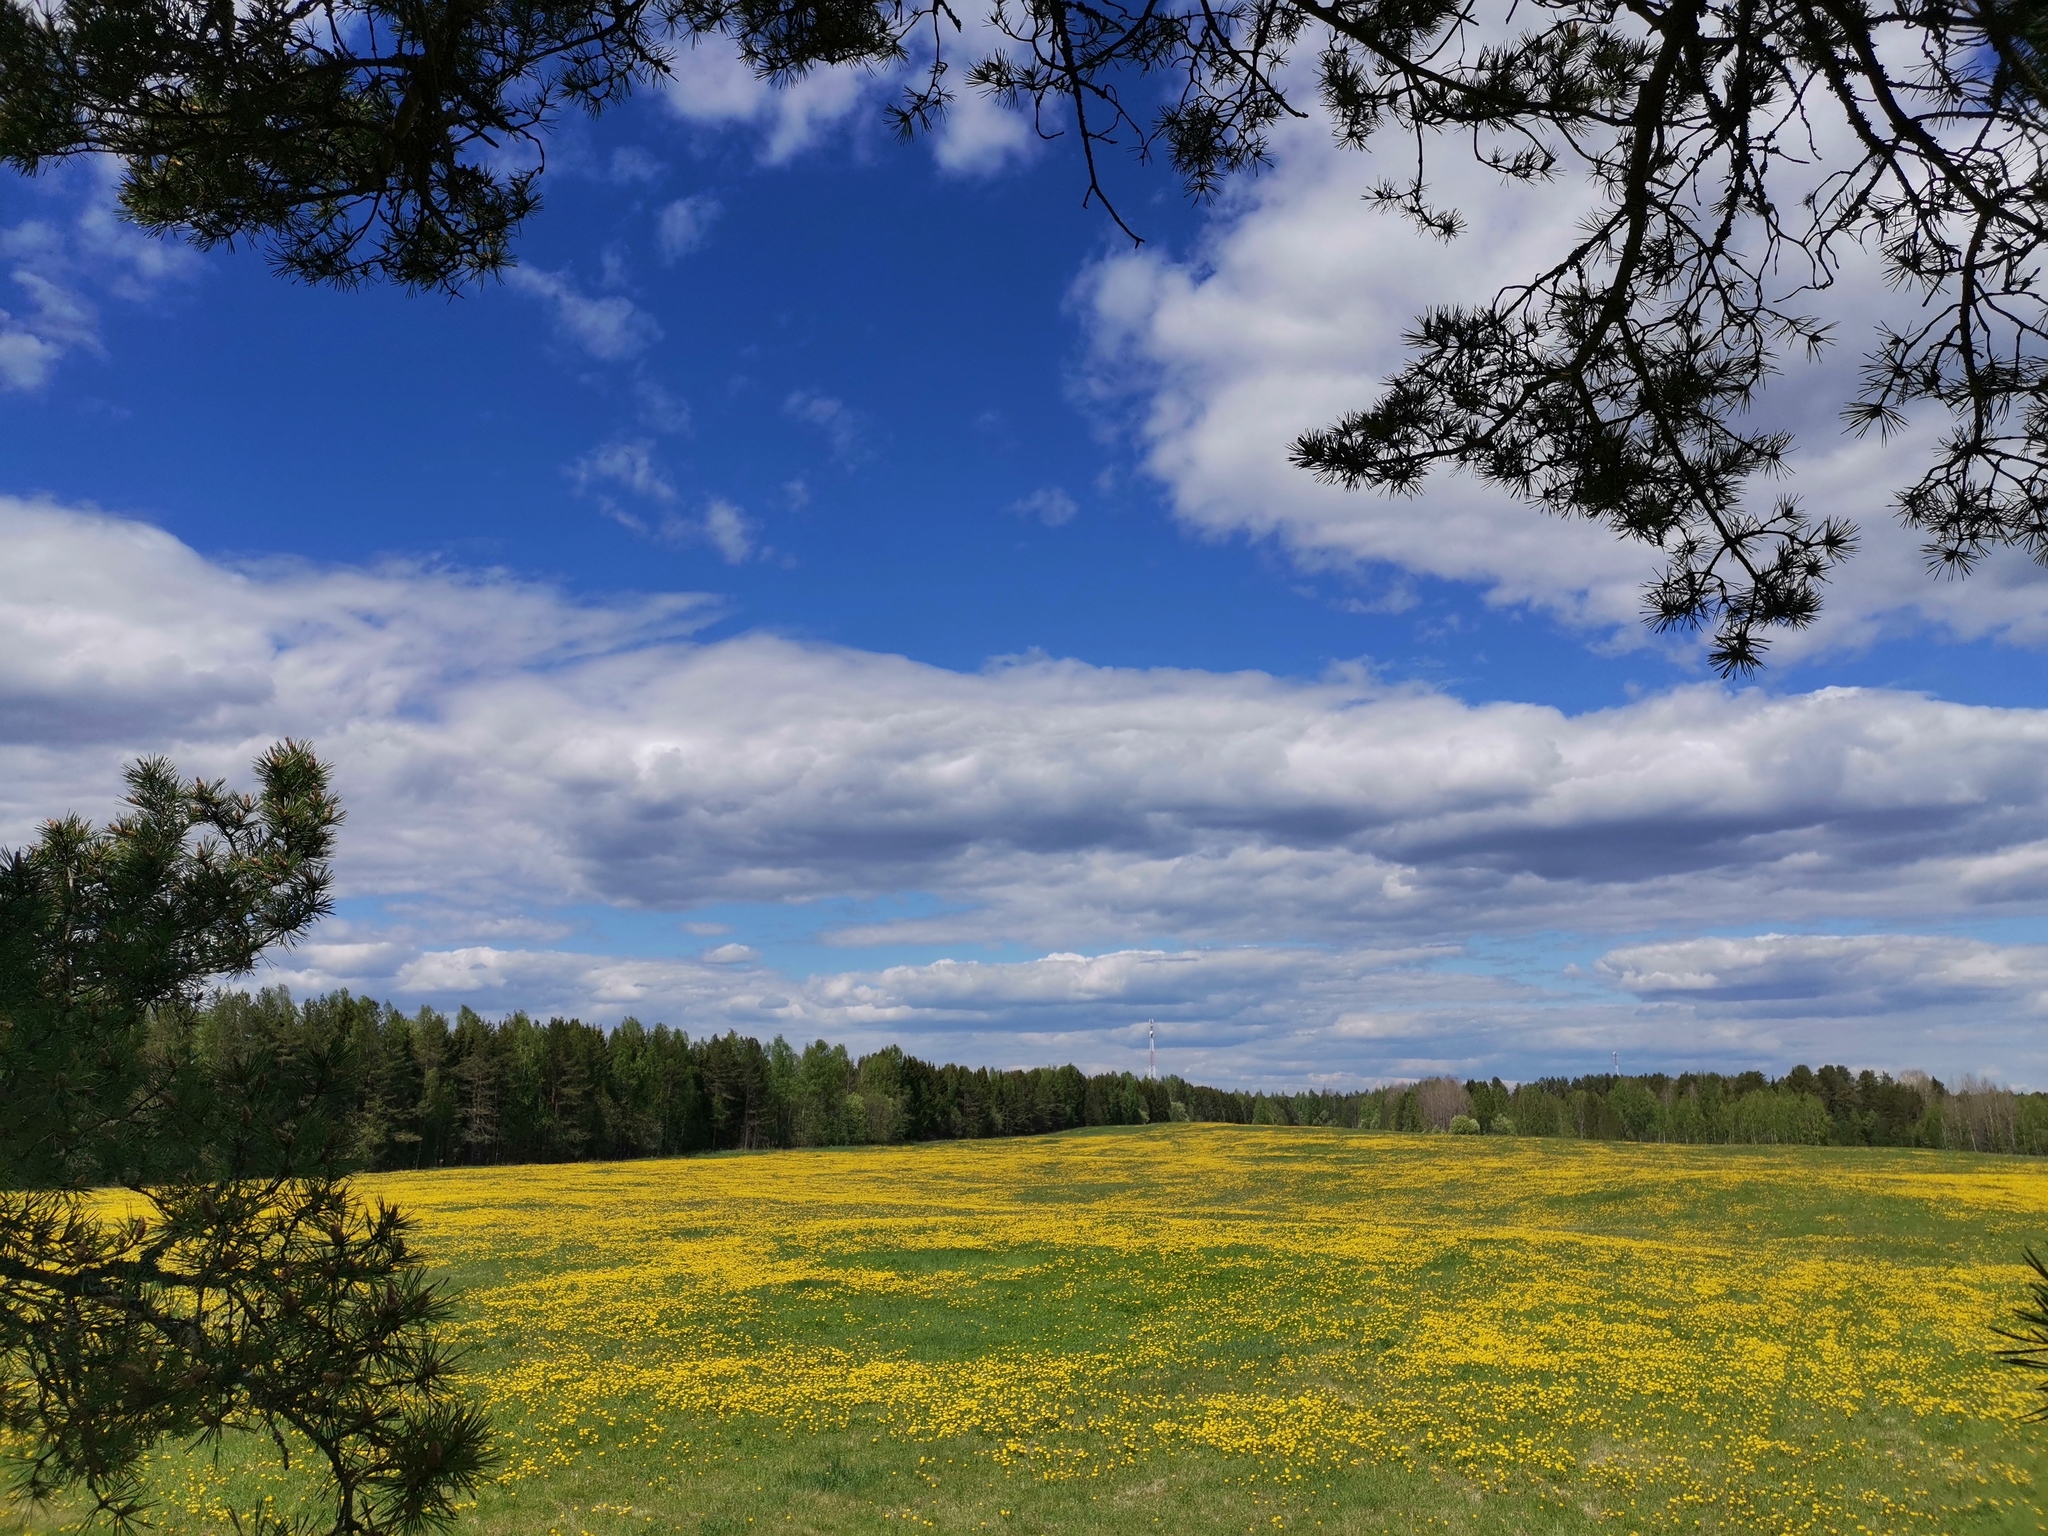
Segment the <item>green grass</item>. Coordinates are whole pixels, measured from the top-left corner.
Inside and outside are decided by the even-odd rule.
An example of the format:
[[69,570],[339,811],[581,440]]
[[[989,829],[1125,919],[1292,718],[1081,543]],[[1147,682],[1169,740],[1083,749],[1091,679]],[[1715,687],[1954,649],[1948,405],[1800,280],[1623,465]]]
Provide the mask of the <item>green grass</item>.
[[[363,1183],[419,1213],[423,1239],[461,1291],[473,1372],[499,1423],[506,1462],[461,1526],[479,1536],[955,1531],[1238,1533],[1272,1532],[1885,1531],[1996,1533],[2047,1530],[2036,1500],[2048,1430],[2018,1425],[2023,1383],[1989,1361],[1990,1324],[2021,1295],[2020,1247],[2048,1236],[2048,1169],[2035,1162],[1923,1152],[1665,1147],[1179,1126],[1024,1141],[392,1176]],[[222,1530],[221,1508],[267,1493],[289,1501],[291,1483],[254,1449],[218,1470],[177,1449],[157,1464],[167,1532]]]

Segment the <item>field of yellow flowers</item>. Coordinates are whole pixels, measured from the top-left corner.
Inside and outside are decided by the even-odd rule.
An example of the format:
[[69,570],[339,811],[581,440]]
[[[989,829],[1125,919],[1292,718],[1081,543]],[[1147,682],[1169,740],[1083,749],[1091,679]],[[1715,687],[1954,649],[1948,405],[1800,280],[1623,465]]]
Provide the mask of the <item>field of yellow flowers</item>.
[[[509,1536],[953,1530],[1240,1532],[1331,1531],[2033,1532],[2041,1529],[2048,1430],[2019,1425],[2023,1384],[1989,1359],[1990,1327],[2022,1294],[2021,1247],[2048,1238],[2048,1171],[2039,1162],[1924,1152],[1659,1146],[1177,1125],[1026,1140],[382,1176],[364,1187],[417,1213],[423,1243],[460,1286],[475,1383],[499,1422],[504,1460],[464,1527]],[[214,1470],[179,1453],[162,1465],[165,1526],[206,1528],[224,1492],[280,1476],[256,1462]]]

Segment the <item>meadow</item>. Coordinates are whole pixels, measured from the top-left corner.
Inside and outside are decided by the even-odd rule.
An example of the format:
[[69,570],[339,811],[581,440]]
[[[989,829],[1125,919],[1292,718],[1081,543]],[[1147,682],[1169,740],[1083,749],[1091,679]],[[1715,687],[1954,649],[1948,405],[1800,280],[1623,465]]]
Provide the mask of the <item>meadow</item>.
[[[2025,1384],[1989,1358],[1990,1326],[2022,1293],[2021,1246],[2048,1238],[2048,1169],[2033,1161],[1920,1150],[1671,1146],[1176,1124],[1025,1139],[378,1175],[362,1187],[417,1213],[422,1241],[459,1289],[474,1382],[499,1422],[504,1460],[458,1528],[482,1536],[627,1536],[631,1532],[1162,1531],[1182,1536],[1265,1531],[1996,1532],[2048,1530],[2039,1498],[2048,1428],[2021,1425]],[[289,1478],[253,1448],[218,1467],[181,1449],[157,1461],[163,1529],[220,1529],[228,1496],[290,1498]]]

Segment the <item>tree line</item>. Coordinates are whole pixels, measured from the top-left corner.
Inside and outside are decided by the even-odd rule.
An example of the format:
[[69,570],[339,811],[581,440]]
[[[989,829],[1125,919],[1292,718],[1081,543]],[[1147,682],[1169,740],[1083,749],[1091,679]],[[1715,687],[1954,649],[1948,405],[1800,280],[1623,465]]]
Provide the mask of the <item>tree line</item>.
[[218,994],[201,1013],[196,1036],[201,1056],[221,1064],[262,1056],[317,1055],[343,1075],[352,1155],[358,1166],[380,1169],[660,1156],[700,1152],[983,1138],[1174,1120],[1700,1143],[1918,1146],[2048,1154],[2048,1094],[2024,1094],[1967,1080],[1954,1091],[1929,1076],[1800,1066],[1775,1079],[1760,1072],[1548,1078],[1517,1084],[1444,1078],[1351,1091],[1247,1092],[1120,1072],[1086,1074],[1073,1065],[1008,1070],[926,1062],[894,1045],[858,1057],[820,1039],[800,1050],[779,1036],[765,1043],[735,1031],[698,1035],[629,1017],[608,1031],[575,1018],[538,1020],[520,1011],[494,1022],[463,1006],[451,1017],[426,1006],[412,1013],[344,991],[296,1002],[283,988]]
[[[1360,1094],[1351,1124],[1367,1129],[1436,1130],[1657,1142],[1921,1147],[2048,1155],[2048,1093],[2022,1093],[1967,1077],[1953,1089],[1923,1072],[1884,1073],[1829,1064],[1815,1069],[1802,1064],[1775,1078],[1760,1072],[1547,1077],[1509,1087],[1497,1077],[1485,1082],[1442,1078]],[[1338,1102],[1318,1111],[1338,1125],[1347,1106]],[[1299,1120],[1301,1094],[1284,1106]]]
[[608,1031],[577,1019],[537,1020],[520,1011],[494,1022],[463,1006],[451,1018],[429,1007],[410,1013],[343,991],[296,1002],[281,988],[217,995],[198,1019],[198,1049],[221,1062],[260,1056],[315,1053],[338,1062],[351,1081],[353,1152],[359,1166],[381,1169],[654,1156],[700,1152],[995,1137],[1174,1119],[1252,1120],[1255,1096],[1121,1073],[1085,1074],[1072,1065],[1013,1071],[928,1063],[893,1046],[854,1059],[843,1046],[817,1041],[799,1051],[779,1036],[768,1043],[734,1032],[698,1035],[629,1017]]

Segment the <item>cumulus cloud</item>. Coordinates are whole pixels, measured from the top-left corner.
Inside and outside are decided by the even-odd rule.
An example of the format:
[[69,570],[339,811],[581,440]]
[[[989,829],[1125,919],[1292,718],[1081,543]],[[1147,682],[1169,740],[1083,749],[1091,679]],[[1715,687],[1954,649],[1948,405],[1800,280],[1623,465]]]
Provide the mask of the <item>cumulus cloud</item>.
[[82,269],[117,298],[141,303],[157,296],[167,284],[196,277],[202,265],[200,256],[177,238],[146,232],[123,216],[119,205],[120,161],[113,157],[97,157],[80,169],[86,190],[73,206],[69,229],[61,236]]
[[[1029,659],[969,673],[758,633],[706,644],[691,637],[712,606],[690,595],[593,604],[499,575],[417,567],[221,566],[146,524],[42,504],[0,501],[0,842],[20,842],[52,810],[107,814],[124,759],[165,750],[189,770],[236,775],[275,736],[305,736],[331,757],[351,814],[340,867],[344,912],[280,974],[448,1002],[621,1011],[874,1038],[923,1032],[966,1049],[1072,1053],[1161,1017],[1212,1067],[1402,1071],[1419,1063],[1562,1062],[1619,1047],[1747,1062],[1768,1042],[1846,1039],[1838,1021],[1858,1011],[1857,1041],[1938,1007],[1901,991],[1912,968],[1955,1009],[2001,997],[1964,1065],[2032,1062],[2034,957],[2009,950],[1829,951],[1833,939],[1713,940],[1751,949],[1670,948],[1707,934],[1857,925],[1903,934],[2039,912],[2048,895],[2048,711],[1956,705],[1893,691],[1835,689],[1784,697],[1700,685],[1577,716],[1529,704],[1468,702],[1343,669],[1313,681]],[[525,949],[516,938],[591,906],[675,912],[754,904],[809,907],[847,964],[795,977],[699,955],[619,957],[567,934]],[[1792,974],[1798,964],[1897,978],[1824,1008],[1737,994]],[[1574,980],[1547,957],[1558,933],[1607,938],[1604,965]],[[859,950],[913,945],[953,958],[869,964]],[[1464,953],[1476,933],[1520,956],[1496,965]],[[604,472],[628,481],[642,471],[628,454]]]
[[[1180,519],[1198,534],[1273,537],[1305,563],[1384,562],[1418,573],[1481,584],[1500,600],[1539,605],[1572,621],[1611,626],[1633,622],[1650,561],[1588,525],[1549,523],[1499,495],[1446,476],[1432,481],[1421,502],[1350,493],[1319,485],[1286,462],[1293,437],[1367,401],[1402,357],[1401,336],[1427,302],[1489,294],[1509,276],[1529,269],[1574,232],[1581,207],[1553,190],[1487,187],[1481,199],[1461,198],[1479,226],[1448,248],[1364,207],[1363,195],[1381,174],[1367,156],[1332,147],[1319,121],[1278,132],[1274,170],[1236,186],[1195,253],[1183,262],[1150,248],[1110,256],[1085,273],[1075,294],[1091,340],[1087,387],[1100,399],[1127,401],[1149,470],[1168,486]],[[1471,191],[1453,173],[1446,200]]]
[[744,126],[758,133],[759,157],[764,164],[784,164],[815,145],[825,133],[894,87],[895,74],[847,66],[817,69],[788,84],[777,85],[761,78],[735,52],[716,41],[679,52],[661,89],[668,108],[686,121],[708,127]]
[[[1576,185],[1502,186],[1454,145],[1439,145],[1431,196],[1468,214],[1470,231],[1446,245],[1363,205],[1363,193],[1388,172],[1368,155],[1335,147],[1321,118],[1278,129],[1272,173],[1234,187],[1196,250],[1180,260],[1152,248],[1109,256],[1085,272],[1074,294],[1090,338],[1084,391],[1124,417],[1183,523],[1198,534],[1273,540],[1305,567],[1383,565],[1478,586],[1495,602],[1536,607],[1609,643],[1641,644],[1640,587],[1662,564],[1656,552],[1581,522],[1558,522],[1466,477],[1439,473],[1413,499],[1324,487],[1286,461],[1294,437],[1372,401],[1405,359],[1404,334],[1433,305],[1483,303],[1505,284],[1541,269],[1578,238],[1587,195]],[[1842,338],[1819,366],[1793,363],[1759,408],[1797,436],[1792,488],[1812,513],[1848,515],[1862,527],[1862,551],[1830,587],[1821,625],[1774,641],[1787,659],[1930,627],[1961,636],[2048,644],[2048,571],[2005,551],[1968,582],[1930,582],[1916,537],[1896,525],[1889,497],[1925,463],[1940,423],[1922,419],[1889,443],[1845,437],[1838,416],[1881,305],[1898,302],[1869,256],[1852,253],[1832,290],[1817,301]]]
[[[950,960],[779,978],[750,946],[728,942],[691,957],[659,958],[481,944],[421,952],[409,943],[344,941],[306,945],[265,975],[304,993],[344,985],[405,1001],[613,1019],[627,1012],[701,1031],[743,1030],[840,1041],[859,1051],[894,1042],[932,1057],[1011,1066],[1075,1060],[1093,1070],[1143,1067],[1148,1036],[1156,1029],[1162,1069],[1199,1080],[1281,1086],[1504,1072],[1510,1078],[1603,1065],[1618,1051],[1626,1070],[1771,1068],[1835,1060],[1897,1072],[1913,1068],[2037,1083],[2048,1081],[2048,1058],[2038,1049],[2040,961],[1979,945],[1982,968],[2034,973],[2036,991],[2021,995],[1971,976],[1955,991],[1932,979],[1915,983],[1911,997],[1827,994],[1829,1007],[1803,995],[1741,1005],[1546,986],[1474,970],[1446,947],[1339,949],[1287,946],[1059,951],[1023,961]],[[1887,936],[1926,953],[1943,941]]]
[[[10,555],[0,574],[0,748],[8,762],[0,787],[0,838],[19,842],[55,804],[102,814],[114,802],[120,762],[159,743],[209,772],[242,772],[252,744],[285,733],[354,738],[364,748],[382,733],[378,720],[438,711],[442,690],[478,685],[485,677],[564,667],[603,653],[685,635],[710,617],[716,605],[702,595],[669,594],[610,603],[574,603],[551,590],[488,572],[459,572],[430,567],[324,568],[284,560],[231,569],[209,561],[150,524],[0,497],[0,531]],[[430,788],[434,770],[422,761],[404,793],[408,799]],[[86,780],[71,775],[95,758],[103,765]]]
[[941,169],[954,175],[987,177],[1002,173],[1036,156],[1042,142],[1029,116],[1014,106],[1007,106],[978,90],[967,90],[954,99],[934,136],[933,155]]
[[420,952],[405,944],[340,940],[310,944],[283,957],[265,977],[305,993],[347,984],[407,1000],[462,1000],[482,1009],[611,1018],[629,1012],[702,1031],[732,1028],[843,1041],[860,1050],[894,1042],[933,1056],[1005,1065],[1077,1060],[1095,1069],[1141,1064],[1148,1028],[1157,1027],[1163,1069],[1210,1080],[1299,1083],[1479,1070],[1502,1050],[1597,1052],[1645,1023],[1626,1008],[1598,1003],[1567,1015],[1524,986],[1431,968],[1434,952],[1366,949],[1340,954],[1310,949],[1126,950],[1094,955],[1059,952],[1021,962],[941,961],[783,980],[762,966],[753,947],[729,942],[692,957],[620,957],[567,950],[478,944]]
[[[780,86],[763,79],[729,50],[709,43],[681,53],[661,91],[669,109],[685,121],[709,128],[740,128],[755,136],[759,161],[771,165],[785,164],[857,122],[880,123],[880,104],[900,90],[906,77],[928,66],[929,55],[915,55],[894,66],[880,69],[850,66],[819,69]],[[1041,143],[1028,115],[972,89],[960,92],[929,136],[934,160],[944,173],[969,177],[990,177],[1030,161]],[[952,56],[963,59],[1002,40],[978,18],[964,41],[956,40]]]
[[604,361],[620,361],[640,354],[663,336],[657,321],[622,294],[595,296],[584,293],[565,273],[515,266],[505,273],[506,287],[544,303],[550,309],[558,333],[590,355]]

